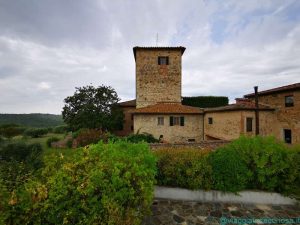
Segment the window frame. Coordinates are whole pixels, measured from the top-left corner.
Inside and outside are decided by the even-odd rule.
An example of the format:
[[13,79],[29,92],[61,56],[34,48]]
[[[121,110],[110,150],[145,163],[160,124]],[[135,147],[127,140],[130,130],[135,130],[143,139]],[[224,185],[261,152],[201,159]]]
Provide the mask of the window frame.
[[185,124],[185,117],[183,116],[170,116],[170,126],[184,126]]
[[211,125],[213,124],[213,118],[212,117],[208,117],[208,124]]
[[159,116],[158,118],[157,116],[157,125],[160,126],[164,126],[164,117],[163,116]]
[[[288,144],[292,144],[292,130],[290,129],[283,129],[283,136],[284,142]],[[286,131],[287,133],[289,130],[290,134],[290,140],[287,139]]]
[[[169,65],[169,56],[158,56],[158,65]],[[165,63],[161,63],[162,61],[160,60],[165,59]]]
[[[294,95],[289,95],[285,96],[285,107],[293,107],[294,105]],[[292,102],[287,102],[287,98],[288,99],[291,98],[292,100]]]
[[[253,132],[253,117],[246,117],[246,132]],[[251,122],[251,125],[248,123]]]

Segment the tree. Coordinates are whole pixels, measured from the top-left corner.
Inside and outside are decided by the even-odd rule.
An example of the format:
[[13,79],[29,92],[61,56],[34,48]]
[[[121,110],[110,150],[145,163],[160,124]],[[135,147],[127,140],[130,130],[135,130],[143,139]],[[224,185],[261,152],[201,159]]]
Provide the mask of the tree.
[[81,128],[98,128],[104,130],[110,130],[118,129],[122,125],[123,121],[123,114],[121,110],[117,105],[118,101],[120,100],[115,90],[109,86],[104,86],[94,87],[89,85],[82,87],[77,88],[73,96],[70,96],[64,99],[65,105],[63,108],[62,115],[64,120],[66,124],[68,124],[73,131],[77,130]]

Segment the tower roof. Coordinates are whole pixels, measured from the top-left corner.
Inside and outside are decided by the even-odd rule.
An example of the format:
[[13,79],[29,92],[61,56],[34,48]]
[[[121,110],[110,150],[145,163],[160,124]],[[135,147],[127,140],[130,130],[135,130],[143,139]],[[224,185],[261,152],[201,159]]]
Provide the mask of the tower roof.
[[133,48],[134,57],[136,60],[136,52],[138,49],[147,50],[180,50],[181,52],[181,54],[183,54],[186,48],[182,46],[168,47],[169,46],[161,47],[163,46],[157,47],[151,46],[147,47],[143,46],[136,46],[134,47]]

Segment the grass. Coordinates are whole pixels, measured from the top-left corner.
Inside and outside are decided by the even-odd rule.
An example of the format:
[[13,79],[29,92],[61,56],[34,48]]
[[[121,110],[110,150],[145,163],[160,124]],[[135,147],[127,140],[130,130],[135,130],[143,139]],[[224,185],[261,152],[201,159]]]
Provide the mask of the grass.
[[56,137],[60,139],[63,139],[65,136],[65,134],[59,134],[50,133],[38,138],[25,137],[21,135],[15,137],[10,140],[12,142],[22,141],[26,143],[27,144],[40,143],[44,151],[44,156],[48,156],[52,154],[58,155],[62,154],[67,157],[72,155],[77,149],[66,148],[64,149],[58,148],[54,148],[48,147],[46,141],[47,143],[48,138],[52,137]]

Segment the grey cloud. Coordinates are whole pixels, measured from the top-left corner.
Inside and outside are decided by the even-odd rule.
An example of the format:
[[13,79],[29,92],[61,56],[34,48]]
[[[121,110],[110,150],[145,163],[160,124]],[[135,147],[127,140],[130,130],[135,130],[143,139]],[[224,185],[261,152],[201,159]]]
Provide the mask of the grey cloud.
[[[300,64],[300,34],[299,17],[291,15],[299,3],[292,1],[267,0],[262,2],[258,0],[240,1],[235,0],[221,1],[201,1],[195,0],[187,2],[182,0],[166,1],[141,1],[71,0],[64,1],[52,0],[33,0],[29,1],[21,0],[10,1],[0,0],[0,112],[41,112],[60,113],[65,97],[73,94],[76,87],[91,84],[96,86],[103,84],[112,86],[123,100],[135,98],[135,65],[132,49],[135,45],[151,46],[156,44],[156,34],[160,35],[158,45],[182,45],[187,48],[183,58],[183,95],[228,95],[231,100],[252,91],[253,85],[259,85],[260,90],[296,82],[299,82]],[[216,19],[223,20],[226,27],[219,33],[223,33],[221,43],[216,43],[212,36],[217,34],[215,24]]]

